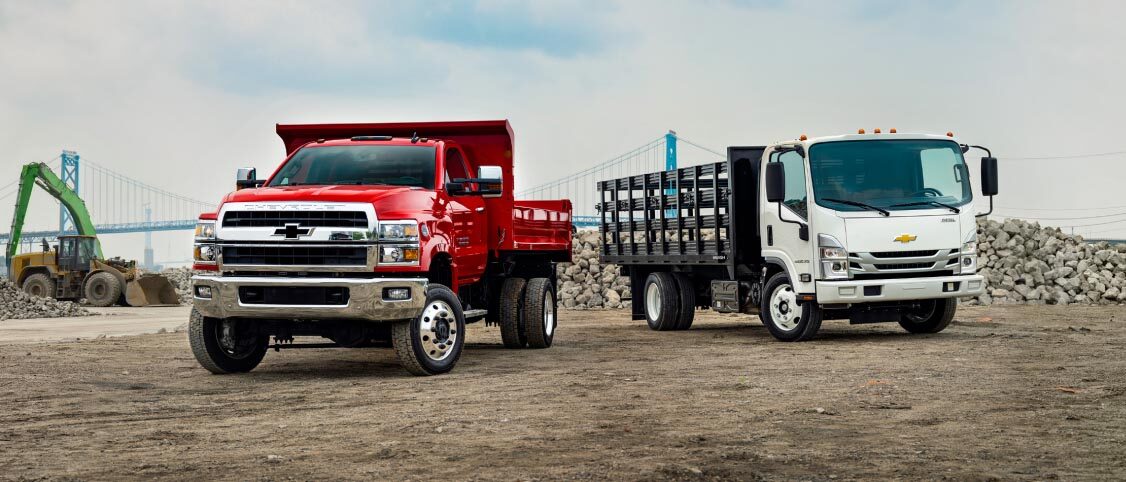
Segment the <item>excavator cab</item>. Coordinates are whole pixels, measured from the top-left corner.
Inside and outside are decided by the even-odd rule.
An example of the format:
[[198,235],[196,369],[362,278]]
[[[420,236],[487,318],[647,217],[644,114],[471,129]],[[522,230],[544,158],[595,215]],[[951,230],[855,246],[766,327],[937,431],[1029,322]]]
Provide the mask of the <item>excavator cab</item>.
[[57,260],[58,270],[66,272],[85,272],[91,270],[93,260],[96,259],[96,238],[91,236],[60,236],[59,240]]

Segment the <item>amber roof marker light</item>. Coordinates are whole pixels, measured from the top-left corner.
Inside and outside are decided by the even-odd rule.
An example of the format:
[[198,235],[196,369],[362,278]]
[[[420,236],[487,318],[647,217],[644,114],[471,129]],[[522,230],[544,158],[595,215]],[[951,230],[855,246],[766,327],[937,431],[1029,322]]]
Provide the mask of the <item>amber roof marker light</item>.
[[954,136],[953,132],[947,132],[946,135],[948,137],[954,137]]
[[858,130],[858,134],[865,134],[865,130],[862,128]]
[[806,141],[808,138],[806,134],[801,134],[799,138],[800,141]]
[[881,129],[879,128],[875,128],[872,133],[879,134],[881,133]]
[[891,128],[888,132],[894,134],[897,133],[897,129],[895,128]]

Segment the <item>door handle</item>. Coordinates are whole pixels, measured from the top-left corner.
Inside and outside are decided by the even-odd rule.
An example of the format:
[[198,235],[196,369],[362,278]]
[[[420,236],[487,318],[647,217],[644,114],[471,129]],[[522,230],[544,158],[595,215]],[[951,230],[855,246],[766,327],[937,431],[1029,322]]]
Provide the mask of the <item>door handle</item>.
[[483,207],[476,207],[475,210],[476,212],[480,213],[485,211],[485,208]]

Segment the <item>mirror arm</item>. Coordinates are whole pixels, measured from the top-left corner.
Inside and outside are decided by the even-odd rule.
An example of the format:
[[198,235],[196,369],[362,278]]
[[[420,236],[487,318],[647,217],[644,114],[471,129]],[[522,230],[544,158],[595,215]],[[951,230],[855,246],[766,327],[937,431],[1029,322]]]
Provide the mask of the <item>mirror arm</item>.
[[989,211],[982,213],[976,214],[975,217],[984,217],[990,215],[993,211],[994,208],[993,203],[993,197],[995,196],[989,196]]
[[803,241],[809,241],[809,233],[808,224],[800,221],[794,221],[788,220],[783,217],[782,206],[782,202],[777,203],[778,209],[778,214],[779,220],[785,223],[796,224],[799,226],[799,239]]

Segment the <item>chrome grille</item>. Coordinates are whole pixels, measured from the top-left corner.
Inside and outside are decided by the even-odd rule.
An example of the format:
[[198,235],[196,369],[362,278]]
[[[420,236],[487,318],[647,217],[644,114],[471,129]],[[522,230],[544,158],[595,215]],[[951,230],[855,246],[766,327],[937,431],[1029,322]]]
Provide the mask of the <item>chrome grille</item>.
[[957,264],[959,255],[957,248],[952,250],[921,250],[886,252],[869,252],[849,253],[849,265],[850,271],[854,277],[877,274],[918,274],[924,276],[932,274],[936,276],[950,272],[950,266]]
[[254,245],[250,246],[227,245],[222,247],[222,265],[275,266],[281,268],[287,266],[366,266],[368,257],[368,246],[297,246],[293,245],[275,246]]
[[933,256],[939,251],[935,250],[920,250],[918,251],[909,251],[887,252],[873,252],[869,253],[872,257],[879,258],[894,258],[917,257],[928,257]]
[[283,227],[287,224],[297,224],[303,227],[362,228],[368,228],[368,221],[367,214],[361,211],[311,211],[230,211],[225,213],[222,223],[223,227],[233,228],[246,227]]

